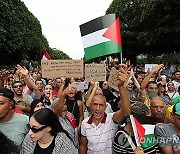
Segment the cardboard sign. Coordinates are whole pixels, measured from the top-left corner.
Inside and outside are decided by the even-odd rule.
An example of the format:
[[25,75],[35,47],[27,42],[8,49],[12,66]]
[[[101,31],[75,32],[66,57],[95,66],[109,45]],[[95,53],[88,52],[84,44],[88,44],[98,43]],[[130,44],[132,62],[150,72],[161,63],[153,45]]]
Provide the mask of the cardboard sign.
[[83,60],[41,60],[42,77],[45,78],[51,78],[62,77],[60,76],[64,75],[69,78],[72,77],[76,77],[78,78],[83,77]]
[[95,78],[97,82],[98,81],[106,81],[106,65],[104,64],[95,64],[91,63],[93,64],[85,64],[85,77],[86,81],[90,82],[92,79],[93,78]]
[[158,64],[145,64],[145,72],[149,71],[147,70],[152,71],[152,68]]
[[117,84],[117,78],[118,70],[117,70],[113,67],[111,70],[110,75],[108,80],[108,84],[109,86],[117,91],[119,91]]

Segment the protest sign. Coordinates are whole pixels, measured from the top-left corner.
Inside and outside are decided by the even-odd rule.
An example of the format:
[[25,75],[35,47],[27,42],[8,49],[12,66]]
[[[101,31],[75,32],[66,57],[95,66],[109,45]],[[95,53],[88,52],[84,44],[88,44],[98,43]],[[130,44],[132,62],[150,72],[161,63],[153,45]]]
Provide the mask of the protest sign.
[[108,80],[108,84],[109,86],[117,91],[119,91],[117,84],[117,78],[118,70],[117,70],[113,67],[111,70],[110,75]]
[[83,61],[81,60],[41,60],[42,76],[44,78],[52,78],[61,77],[63,74],[66,77],[76,77],[78,78],[83,77]]
[[93,78],[97,80],[95,81],[106,81],[106,65],[104,64],[97,64],[91,63],[93,64],[85,64],[85,77],[86,81],[90,82],[92,79]]
[[151,71],[153,67],[157,65],[158,64],[145,64],[145,72],[149,71],[147,70]]

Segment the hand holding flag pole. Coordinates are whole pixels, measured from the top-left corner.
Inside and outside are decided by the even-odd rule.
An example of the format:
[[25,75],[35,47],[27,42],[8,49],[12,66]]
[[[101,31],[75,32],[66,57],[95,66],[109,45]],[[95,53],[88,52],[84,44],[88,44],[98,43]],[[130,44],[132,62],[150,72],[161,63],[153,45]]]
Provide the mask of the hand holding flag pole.
[[136,127],[133,115],[130,115],[130,118],[133,130],[136,142],[137,146],[141,146],[140,143],[140,139],[139,139]]

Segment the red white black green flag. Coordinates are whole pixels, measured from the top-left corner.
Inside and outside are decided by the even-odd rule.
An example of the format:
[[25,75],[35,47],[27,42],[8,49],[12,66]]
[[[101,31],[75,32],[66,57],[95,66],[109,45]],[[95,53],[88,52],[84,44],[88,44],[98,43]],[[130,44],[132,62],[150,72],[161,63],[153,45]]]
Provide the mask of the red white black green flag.
[[102,56],[111,54],[115,53],[119,53],[122,52],[121,29],[120,31],[120,20],[118,16],[117,19],[115,14],[109,14],[104,16],[103,16],[90,21],[81,25],[80,24],[80,29],[83,43],[85,54],[85,59],[87,60]]
[[140,146],[141,144],[141,147],[146,148],[156,145],[157,143],[156,138],[155,140],[154,130],[157,119],[153,117],[145,116],[137,116],[136,114],[136,118],[132,115],[130,115],[131,122],[132,126],[136,141],[137,146]]

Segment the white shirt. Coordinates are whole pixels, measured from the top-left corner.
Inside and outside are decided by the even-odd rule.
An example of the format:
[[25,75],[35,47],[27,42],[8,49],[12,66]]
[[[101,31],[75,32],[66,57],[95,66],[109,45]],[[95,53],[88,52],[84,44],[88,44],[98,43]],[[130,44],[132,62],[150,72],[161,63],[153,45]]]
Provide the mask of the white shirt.
[[88,141],[87,149],[87,154],[112,154],[112,145],[115,134],[116,133],[118,129],[118,125],[114,123],[113,119],[112,118],[114,113],[108,113],[110,114],[105,114],[105,115],[101,123],[97,126],[96,125],[92,123],[92,116],[87,118],[83,120],[81,128],[81,134],[86,137]]

